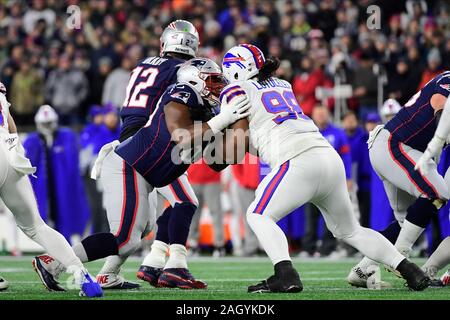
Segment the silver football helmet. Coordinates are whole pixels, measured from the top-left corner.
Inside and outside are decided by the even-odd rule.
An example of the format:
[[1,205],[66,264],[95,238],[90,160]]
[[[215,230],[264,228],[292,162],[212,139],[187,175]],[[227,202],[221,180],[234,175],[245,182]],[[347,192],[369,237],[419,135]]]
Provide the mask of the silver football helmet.
[[211,106],[216,107],[220,102],[219,97],[221,91],[226,84],[226,81],[219,66],[213,61],[207,58],[194,58],[183,63],[180,67],[177,74],[177,82],[187,83],[193,86],[202,97],[209,102]]
[[183,54],[187,55],[191,57],[195,57],[198,49],[199,43],[199,35],[196,29],[193,24],[185,20],[177,20],[170,23],[164,30],[160,38],[161,48],[161,56],[165,53],[171,52]]

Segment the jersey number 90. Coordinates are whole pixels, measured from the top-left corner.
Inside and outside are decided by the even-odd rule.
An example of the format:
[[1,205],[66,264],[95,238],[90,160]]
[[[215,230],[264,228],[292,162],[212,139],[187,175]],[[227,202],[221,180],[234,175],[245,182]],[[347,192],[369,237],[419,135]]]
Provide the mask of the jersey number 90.
[[289,119],[309,119],[303,112],[296,99],[294,93],[290,90],[285,90],[282,94],[276,91],[270,91],[263,93],[261,99],[264,106],[267,112],[274,114],[281,114],[276,117],[272,120],[277,124],[280,124],[285,121]]

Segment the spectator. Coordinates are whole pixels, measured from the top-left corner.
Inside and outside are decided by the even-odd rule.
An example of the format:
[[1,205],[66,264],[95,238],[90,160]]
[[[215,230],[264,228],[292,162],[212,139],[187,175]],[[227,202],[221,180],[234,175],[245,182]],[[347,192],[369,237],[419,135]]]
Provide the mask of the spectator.
[[[90,97],[90,101],[96,104],[100,104],[102,101],[102,94],[106,80],[112,69],[112,63],[111,59],[107,57],[104,57],[99,60],[98,71],[94,72],[91,78]],[[118,91],[119,93],[125,91],[126,85]],[[122,102],[123,104],[123,99]]]
[[61,120],[61,124],[73,124],[78,123],[79,115],[79,108],[88,94],[88,84],[85,75],[79,70],[72,67],[72,63],[69,57],[65,55],[62,55],[59,60],[58,69],[51,72],[46,83],[45,94],[46,100],[52,104],[60,115]]
[[436,48],[432,48],[428,54],[427,59],[427,67],[423,72],[419,86],[417,89],[417,91],[424,87],[430,80],[439,74],[444,71],[441,68],[441,61],[442,63],[441,55],[438,49]]
[[27,34],[31,34],[35,29],[36,25],[41,21],[45,21],[46,25],[52,29],[55,22],[56,17],[55,12],[51,9],[46,7],[46,0],[33,0],[31,9],[27,10],[23,18],[23,27]]
[[417,90],[418,81],[416,74],[411,69],[410,71],[410,66],[404,57],[397,62],[396,69],[390,76],[388,83],[387,94],[389,98],[398,100],[403,106],[409,99]]
[[368,113],[377,111],[377,78],[373,71],[373,59],[370,52],[365,51],[361,54],[359,64],[355,71],[352,83],[353,87],[353,92],[354,96],[358,99],[359,105],[359,116],[364,119],[367,114]]
[[133,67],[129,58],[125,57],[122,61],[121,66],[117,68],[110,73],[106,79],[103,89],[102,99],[102,103],[105,104],[110,103],[117,108],[121,107],[125,99],[126,91],[126,87],[128,83],[130,75],[130,72]]
[[32,125],[32,117],[35,113],[37,109],[44,101],[43,91],[44,87],[44,79],[39,71],[32,67],[31,62],[26,60],[21,63],[19,71],[14,74],[11,87],[10,96],[11,102],[14,107],[14,116],[17,122],[26,125]]
[[293,83],[293,90],[295,94],[297,99],[301,106],[304,113],[309,116],[312,114],[313,107],[320,102],[316,99],[315,92],[317,87],[331,87],[331,82],[326,76],[323,70],[317,61],[307,56],[305,56],[301,61],[301,72],[294,78]]

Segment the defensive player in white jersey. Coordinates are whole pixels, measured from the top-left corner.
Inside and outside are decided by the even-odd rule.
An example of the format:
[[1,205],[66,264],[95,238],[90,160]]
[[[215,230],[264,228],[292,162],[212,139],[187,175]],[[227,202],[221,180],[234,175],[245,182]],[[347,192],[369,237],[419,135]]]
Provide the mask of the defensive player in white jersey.
[[289,83],[272,76],[280,62],[275,58],[265,59],[260,49],[252,45],[244,44],[232,48],[225,54],[222,66],[224,75],[230,84],[222,91],[221,98],[222,105],[239,96],[247,96],[251,102],[250,115],[232,125],[232,130],[224,136],[222,149],[227,163],[236,163],[241,160],[236,156],[239,152],[225,153],[238,147],[239,133],[249,130],[249,138],[245,137],[246,149],[252,144],[263,161],[269,164],[272,170],[261,182],[256,191],[256,198],[247,210],[247,220],[274,265],[274,274],[267,279],[248,288],[248,292],[300,292],[303,288],[298,272],[292,266],[286,237],[276,222],[295,209],[307,202],[311,202],[317,206],[323,214],[326,225],[336,238],[340,239],[367,255],[399,271],[406,280],[409,287],[414,290],[423,290],[429,285],[429,279],[420,268],[401,255],[389,241],[376,231],[361,227],[352,212],[352,206],[347,190],[343,163],[338,154],[320,133],[318,129],[308,117],[304,115],[296,100]]
[[[69,272],[73,273],[76,282],[81,288],[80,294],[90,297],[99,297],[103,295],[101,288],[92,278],[63,236],[45,224],[39,213],[33,190],[27,175],[34,173],[36,169],[25,156],[25,151],[19,139],[15,123],[9,111],[10,104],[5,97],[6,91],[4,85],[0,82],[0,196],[7,208],[11,211],[15,218],[18,226],[27,236],[38,243],[53,256],[64,264]],[[48,276],[38,263],[33,265],[41,280]],[[64,290],[55,283],[50,283],[46,286],[49,291],[58,290]],[[7,288],[8,284],[0,278],[0,290]]]

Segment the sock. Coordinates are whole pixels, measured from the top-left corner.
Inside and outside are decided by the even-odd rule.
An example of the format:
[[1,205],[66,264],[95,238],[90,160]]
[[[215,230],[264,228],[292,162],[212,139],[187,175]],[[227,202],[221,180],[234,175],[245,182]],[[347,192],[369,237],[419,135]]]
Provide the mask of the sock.
[[426,229],[412,223],[407,220],[405,220],[403,224],[402,228],[396,242],[395,241],[395,246],[403,253],[408,253],[412,248],[414,244],[423,232]]
[[187,269],[187,250],[185,246],[178,244],[171,244],[169,249],[170,253],[169,259],[168,260],[164,268],[164,269],[175,268],[182,268]]
[[367,273],[367,268],[370,266],[379,265],[379,263],[367,257],[365,257],[355,266],[358,267],[365,273]]
[[255,213],[248,213],[247,216],[247,220],[250,226],[257,237],[262,246],[274,265],[282,261],[291,261],[289,254],[288,243],[286,237],[284,233],[278,225],[271,219],[265,216]]
[[118,275],[124,262],[126,261],[126,257],[121,257],[117,255],[108,256],[102,268],[99,272],[99,274],[114,274]]
[[169,245],[168,244],[158,240],[155,240],[151,247],[151,251],[150,252],[145,258],[142,264],[142,265],[157,268],[162,268],[165,266],[166,262],[166,255],[169,249]]
[[389,266],[395,269],[398,265],[405,257],[384,237],[379,233],[373,230],[359,226],[355,233],[349,237],[342,239],[342,240],[355,248],[369,258]]
[[25,234],[42,246],[48,253],[51,256],[59,262],[66,268],[69,269],[69,267],[74,266],[80,268],[84,268],[82,263],[76,255],[65,238],[58,232],[51,228],[42,221],[39,225],[32,228],[21,227]]
[[441,269],[450,264],[450,237],[446,237],[440,244],[438,247],[429,258],[426,262],[422,268],[423,270],[434,269],[436,273],[437,272]]
[[380,232],[382,235],[392,243],[395,243],[396,239],[397,239],[400,232],[401,228],[400,224],[396,221],[393,221],[388,227],[381,231]]
[[437,214],[438,209],[437,209],[432,200],[425,198],[420,197],[407,210],[407,215],[403,224],[395,245],[399,250],[406,252],[410,251],[412,247],[419,237],[423,232],[430,222],[434,214]]
[[195,213],[197,207],[191,203],[178,203],[172,208],[168,225],[169,241],[170,244],[179,244],[185,246],[187,241],[190,229],[192,218]]
[[161,216],[158,218],[156,222],[158,227],[156,237],[155,239],[165,243],[169,243],[169,222],[171,214],[172,209],[173,208],[169,206],[169,207],[165,209]]
[[81,243],[74,245],[73,249],[75,253],[83,262],[92,261],[107,257],[113,255],[118,255],[118,247],[116,239],[114,235],[110,233],[98,233],[87,237],[81,241]]

